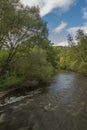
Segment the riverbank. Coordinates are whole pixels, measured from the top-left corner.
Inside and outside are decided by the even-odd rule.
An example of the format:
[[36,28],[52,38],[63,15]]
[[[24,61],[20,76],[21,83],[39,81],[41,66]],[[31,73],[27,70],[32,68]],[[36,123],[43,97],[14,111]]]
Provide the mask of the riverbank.
[[[14,98],[19,98],[18,101],[20,98],[21,97],[32,96],[36,93],[38,93],[38,90],[43,88],[49,85],[50,85],[51,81],[52,83],[52,78],[50,81],[46,83],[42,83],[41,85],[41,83],[35,86],[18,86],[6,88],[5,90],[1,90],[0,93],[0,101],[1,107],[4,103],[5,105],[5,99],[7,98],[16,97]],[[13,102],[12,100],[11,102]],[[15,101],[16,103],[16,100]]]
[[[19,86],[21,85],[17,86],[11,86],[7,88],[0,90],[0,99],[5,97],[9,95],[26,95],[27,92],[35,91],[36,90],[43,87],[51,84],[53,80],[53,78],[51,78],[48,82],[44,83],[44,82],[38,84],[34,84],[34,86],[26,85],[28,86],[21,86],[23,85]],[[54,75],[59,74],[60,75],[62,73],[77,73],[79,75],[83,75],[81,76],[87,77],[87,75],[83,74],[82,73],[69,70],[56,70]]]

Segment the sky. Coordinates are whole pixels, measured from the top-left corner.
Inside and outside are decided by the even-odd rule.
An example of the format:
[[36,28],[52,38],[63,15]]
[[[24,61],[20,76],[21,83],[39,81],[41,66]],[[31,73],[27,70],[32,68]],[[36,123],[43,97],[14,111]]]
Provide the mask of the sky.
[[50,39],[53,44],[54,42],[54,45],[62,46],[67,45],[67,36],[69,33],[73,36],[75,36],[78,29],[82,29],[86,34],[87,32],[87,0],[21,0],[22,3],[26,6],[26,5],[32,7],[32,6],[36,6],[38,5],[40,9],[40,16],[41,16],[43,20],[47,22],[47,27],[49,31],[49,41]]

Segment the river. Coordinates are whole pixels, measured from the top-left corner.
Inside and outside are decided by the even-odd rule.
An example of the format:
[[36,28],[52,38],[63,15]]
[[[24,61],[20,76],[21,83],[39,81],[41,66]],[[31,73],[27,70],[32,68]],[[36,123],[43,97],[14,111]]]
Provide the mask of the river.
[[53,79],[53,81],[50,85],[43,87],[42,85],[40,89],[39,89],[26,95],[27,96],[22,95],[18,97],[11,96],[10,98],[6,98],[5,100],[5,104],[1,105],[0,108],[0,130],[87,130],[87,77],[82,76],[82,75],[71,72],[64,72],[62,73],[56,74]]

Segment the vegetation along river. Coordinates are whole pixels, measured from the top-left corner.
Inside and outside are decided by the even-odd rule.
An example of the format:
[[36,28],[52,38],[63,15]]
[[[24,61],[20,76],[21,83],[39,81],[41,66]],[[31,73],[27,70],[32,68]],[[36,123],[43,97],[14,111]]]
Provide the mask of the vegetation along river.
[[87,77],[82,76],[82,75],[70,72],[64,72],[54,76],[53,82],[49,85],[45,87],[41,87],[40,89],[36,90],[33,92],[27,93],[27,95],[22,95],[17,97],[13,95],[14,96],[7,97],[4,100],[4,104],[1,103],[0,106],[0,130],[87,130]]

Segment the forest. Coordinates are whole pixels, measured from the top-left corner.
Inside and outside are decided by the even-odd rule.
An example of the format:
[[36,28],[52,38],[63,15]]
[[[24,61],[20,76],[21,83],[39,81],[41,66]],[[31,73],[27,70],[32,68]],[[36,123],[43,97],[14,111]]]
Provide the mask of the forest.
[[1,5],[0,12],[0,90],[3,90],[8,88],[17,87],[25,87],[36,86],[41,83],[46,83],[50,81],[54,73],[55,73],[61,70],[68,70],[78,72],[87,75],[87,36],[82,30],[78,30],[76,36],[77,43],[75,43],[71,35],[69,34],[67,38],[67,40],[69,44],[69,46],[61,47],[63,46],[54,46],[48,38],[48,31],[47,24],[45,21],[44,22],[40,16],[38,7],[25,7],[18,1],[20,0],[0,0],[0,7]]
[[60,69],[69,70],[71,71],[80,73],[86,76],[87,76],[87,35],[82,31],[84,30],[79,29],[76,34],[75,39],[74,41],[74,39],[71,35],[70,33],[67,37],[68,45],[69,46],[61,47],[63,46],[57,47],[53,47],[55,51],[56,56],[55,57],[55,62],[58,70]]

